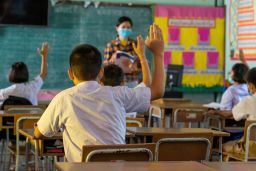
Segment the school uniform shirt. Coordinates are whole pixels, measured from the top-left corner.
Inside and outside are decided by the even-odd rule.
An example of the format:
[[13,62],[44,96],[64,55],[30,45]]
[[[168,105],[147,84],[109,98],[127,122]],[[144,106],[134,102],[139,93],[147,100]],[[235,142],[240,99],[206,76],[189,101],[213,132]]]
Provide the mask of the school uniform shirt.
[[249,87],[245,84],[235,84],[231,86],[224,92],[224,93],[221,100],[220,107],[221,110],[230,110],[244,98],[249,95],[248,88]]
[[250,96],[246,97],[239,103],[234,107],[232,111],[234,119],[238,121],[242,119],[252,120],[256,120],[256,95],[252,95],[254,96]]
[[82,145],[111,144],[125,144],[126,122],[126,112],[136,112],[134,111],[144,112],[148,110],[150,106],[151,93],[148,87],[133,89],[123,86],[118,87],[102,86],[95,81],[89,81],[87,82],[83,82],[58,94],[52,101],[38,122],[38,129],[45,137],[51,137],[60,130],[63,132],[63,141],[66,159],[70,162],[81,162]]
[[31,81],[26,83],[20,83],[14,84],[9,87],[0,90],[0,100],[2,104],[10,95],[12,96],[15,96],[25,98],[30,101],[33,105],[37,105],[38,104],[37,95],[43,84],[43,81],[41,77],[39,76],[38,76],[34,78],[35,79]]

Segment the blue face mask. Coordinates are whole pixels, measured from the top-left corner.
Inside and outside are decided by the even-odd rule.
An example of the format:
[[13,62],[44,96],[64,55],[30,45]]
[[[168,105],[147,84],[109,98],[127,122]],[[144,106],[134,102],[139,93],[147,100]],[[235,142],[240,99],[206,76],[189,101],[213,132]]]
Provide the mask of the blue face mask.
[[132,32],[132,30],[130,29],[118,29],[118,35],[124,38],[127,38],[131,36]]

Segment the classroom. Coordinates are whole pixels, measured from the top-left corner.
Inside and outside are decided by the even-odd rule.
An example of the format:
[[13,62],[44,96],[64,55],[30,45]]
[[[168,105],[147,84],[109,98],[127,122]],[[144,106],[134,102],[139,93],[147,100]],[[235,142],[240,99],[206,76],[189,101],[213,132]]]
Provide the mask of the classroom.
[[0,65],[2,76],[0,76],[0,171],[92,171],[96,170],[115,171],[170,171],[249,171],[256,170],[256,0],[0,0]]

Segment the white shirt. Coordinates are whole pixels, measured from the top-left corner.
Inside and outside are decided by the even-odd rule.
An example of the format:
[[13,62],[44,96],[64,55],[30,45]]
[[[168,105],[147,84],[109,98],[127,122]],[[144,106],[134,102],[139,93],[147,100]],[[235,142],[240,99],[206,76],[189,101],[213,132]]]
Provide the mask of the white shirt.
[[232,111],[234,119],[238,121],[242,119],[252,120],[256,120],[256,95],[252,95],[254,96],[249,96],[247,97],[235,106]]
[[248,88],[247,84],[235,84],[231,86],[224,92],[224,93],[221,100],[220,107],[221,110],[232,110],[232,108],[247,96],[249,95]]
[[34,78],[35,79],[31,81],[26,83],[20,83],[14,84],[9,87],[0,90],[0,102],[1,100],[3,104],[3,101],[7,99],[10,95],[24,98],[28,99],[33,105],[37,105],[38,104],[37,95],[43,84],[43,81],[41,77],[39,76],[38,76]]
[[125,86],[119,87],[102,86],[95,81],[89,81],[78,84],[78,85],[63,91],[56,96],[52,101],[38,122],[38,129],[44,136],[49,137],[53,135],[61,129],[63,132],[63,139],[65,154],[69,162],[81,162],[82,145],[111,144],[125,144],[126,123],[125,116],[126,112],[132,112],[137,111],[144,112],[148,110],[150,106],[151,93],[149,88],[143,88],[131,89]]
[[[127,112],[126,117],[132,118],[136,118],[137,112],[133,112],[132,113],[128,113]],[[147,86],[143,83],[145,82],[142,82],[135,87],[136,88],[145,87]]]

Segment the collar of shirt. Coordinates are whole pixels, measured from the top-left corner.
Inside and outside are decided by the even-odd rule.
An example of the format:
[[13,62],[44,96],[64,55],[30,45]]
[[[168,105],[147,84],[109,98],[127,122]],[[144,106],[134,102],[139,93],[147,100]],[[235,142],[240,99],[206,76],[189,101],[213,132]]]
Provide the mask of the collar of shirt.
[[78,84],[77,83],[77,87],[82,87],[86,89],[96,89],[100,87],[100,84],[96,81],[85,81],[83,82],[82,82]]
[[[122,45],[123,46],[120,39],[119,38],[118,36],[115,40],[115,45]],[[133,41],[131,40],[133,39],[128,38],[128,40],[126,41],[128,41],[126,46],[131,45]]]

